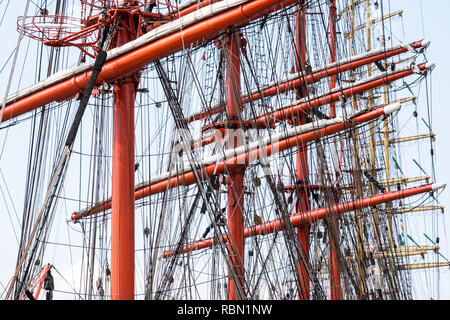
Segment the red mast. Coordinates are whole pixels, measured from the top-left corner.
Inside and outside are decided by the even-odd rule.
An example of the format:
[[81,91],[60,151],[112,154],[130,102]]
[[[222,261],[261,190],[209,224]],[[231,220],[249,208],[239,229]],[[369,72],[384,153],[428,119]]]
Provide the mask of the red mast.
[[[336,62],[336,40],[337,42],[336,33],[336,23],[337,17],[336,4],[336,0],[330,0],[329,22],[330,24],[330,63]],[[330,104],[330,117],[336,117],[336,105],[334,102]],[[336,75],[331,75],[330,78],[330,91],[336,87]]]
[[[229,172],[227,182],[228,195],[227,214],[228,227],[232,241],[228,243],[229,247],[228,251],[231,268],[233,268],[238,279],[240,287],[244,289],[244,219],[243,215],[244,209],[243,178],[245,166],[239,166]],[[225,42],[226,70],[226,96],[228,129],[228,135],[226,143],[226,148],[231,149],[235,148],[242,144],[243,140],[242,132],[239,119],[241,110],[240,83],[240,51],[241,41],[239,31],[234,31],[227,37]],[[239,300],[240,294],[230,269],[228,272],[228,300]]]
[[[342,296],[342,292],[340,282],[340,277],[339,248],[337,244],[339,240],[339,231],[337,218],[333,215],[328,220],[330,245],[329,250],[329,268],[330,290],[330,300],[341,300]],[[337,20],[336,4],[336,0],[331,0],[330,3],[329,19],[330,25],[330,63],[334,63],[336,60],[336,18]],[[336,103],[332,102],[330,105],[330,117],[332,118],[336,117]],[[336,86],[336,76],[330,76],[330,90],[333,90]],[[334,202],[339,200],[333,198],[333,202]]]
[[[111,251],[111,296],[113,300],[134,300],[134,295],[135,246],[134,241],[134,204],[135,200],[134,193],[134,105],[138,75],[132,75],[116,81],[114,89],[113,130],[112,188],[112,218]],[[120,46],[132,40],[131,31],[133,27],[127,14],[121,20],[121,28],[117,31],[116,45]]]
[[[129,300],[134,299],[135,246],[134,241],[134,199],[152,193],[148,191],[135,190],[134,177],[134,104],[139,77],[139,69],[155,59],[181,49],[186,44],[198,44],[228,28],[232,28],[222,49],[226,60],[226,109],[228,134],[226,142],[226,149],[235,149],[244,143],[240,121],[242,107],[248,97],[240,97],[240,54],[242,43],[241,34],[235,28],[240,26],[242,18],[253,19],[276,8],[269,9],[274,0],[255,0],[253,4],[246,4],[191,26],[179,33],[175,32],[153,43],[146,44],[139,53],[133,52],[125,54],[106,64],[103,75],[97,83],[114,82],[113,139],[113,186],[111,204],[112,212],[111,293],[112,299]],[[307,142],[329,133],[338,131],[351,126],[347,122],[305,134],[287,138],[279,142],[285,149],[297,146],[296,163],[296,186],[297,192],[296,213],[291,220],[297,231],[298,239],[306,260],[297,260],[299,275],[299,300],[310,300],[310,280],[308,272],[310,241],[310,224],[320,219],[328,219],[330,230],[330,299],[338,300],[342,298],[338,255],[339,249],[333,239],[339,239],[335,212],[310,210],[309,195],[309,175]],[[216,172],[226,172],[225,167],[229,165],[227,184],[228,191],[227,214],[229,232],[226,239],[229,250],[228,299],[233,300],[243,298],[244,280],[244,238],[261,233],[244,228],[244,205],[243,178],[248,158],[247,154],[234,157],[236,163],[221,162]],[[331,118],[336,116],[335,103],[339,97],[364,91],[369,87],[380,85],[411,74],[414,70],[407,70],[354,86],[338,92],[332,92],[336,85],[336,75],[343,67],[335,67],[334,75],[329,75],[330,70],[324,70],[322,77],[330,76],[330,93],[318,99],[302,102],[298,105],[270,113],[272,122],[281,121],[287,116],[294,117],[296,126],[307,123],[309,110],[329,102]],[[9,117],[28,111],[47,101],[53,101],[55,97],[65,99],[83,90],[87,70],[80,74],[52,85],[50,97],[40,91],[22,99],[19,104],[10,105]],[[115,11],[119,16],[119,26],[114,39],[114,46],[119,47],[137,38],[142,31],[137,28],[137,20],[149,14],[135,15],[139,10],[128,10],[124,8]],[[297,71],[302,72],[306,70],[307,53],[306,38],[306,3],[302,0],[298,7],[296,27]],[[330,0],[330,47],[331,63],[336,62],[336,0]],[[387,194],[345,204],[354,208],[386,202]],[[307,97],[308,76],[304,75],[297,80],[297,98]],[[280,220],[254,229],[268,233],[284,228]],[[412,194],[434,190],[431,184],[408,192]],[[164,187],[180,185],[167,179],[159,184]],[[332,211],[345,212],[348,208],[334,204]],[[396,199],[406,196],[400,190],[389,195]],[[254,121],[266,125],[267,116],[261,116]],[[140,6],[137,1],[123,0],[125,4]],[[427,63],[415,67],[419,70],[428,68]],[[281,2],[280,7],[295,2],[291,0]],[[275,92],[280,88],[272,87],[265,90]],[[20,112],[12,114],[16,106],[20,106]],[[185,185],[193,182],[192,178],[184,180]],[[190,6],[181,16],[195,8]],[[99,22],[98,26],[105,26]]]
[[[301,214],[305,212],[309,211],[310,207],[308,190],[307,190],[309,170],[308,165],[307,142],[300,141],[297,149],[296,172],[296,181],[298,193],[296,207],[297,214]],[[296,27],[297,67],[300,72],[304,71],[306,66],[306,6],[303,0],[297,12]],[[310,300],[310,281],[307,269],[305,263],[299,259],[298,264],[299,269],[300,285],[299,300]],[[305,257],[309,263],[310,229],[310,225],[306,224],[297,229],[297,235],[301,249],[304,253]],[[298,126],[307,122],[307,114],[301,111],[296,114],[296,120]],[[304,97],[306,92],[306,85],[300,87],[298,94],[299,98]]]

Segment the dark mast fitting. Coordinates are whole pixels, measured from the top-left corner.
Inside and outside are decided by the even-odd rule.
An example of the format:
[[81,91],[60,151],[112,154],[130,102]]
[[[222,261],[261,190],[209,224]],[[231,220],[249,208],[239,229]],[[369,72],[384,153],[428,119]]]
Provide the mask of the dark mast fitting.
[[[214,1],[186,1],[84,0],[70,13],[68,0],[59,0],[53,16],[43,1],[36,1],[41,15],[19,18],[19,31],[51,48],[49,77],[4,98],[3,125],[13,128],[30,118],[34,124],[31,132],[24,215],[16,268],[5,299],[40,299],[43,287],[50,298],[70,293],[77,299],[306,299],[412,299],[415,269],[447,267],[445,253],[439,252],[439,237],[424,233],[428,247],[408,228],[412,212],[441,210],[437,197],[446,184],[435,183],[434,165],[429,169],[422,156],[412,160],[400,152],[401,144],[435,142],[430,120],[423,119],[427,132],[404,138],[400,129],[410,125],[405,117],[417,86],[425,82],[435,65],[423,55],[430,41],[400,42],[384,24],[399,14],[384,12],[383,1],[240,0]],[[61,221],[60,211],[69,216],[67,242],[55,238],[55,222]],[[81,265],[80,272],[71,272],[72,282],[59,266],[70,257],[70,265]],[[413,160],[423,177],[407,177],[408,163]],[[65,246],[70,251],[51,261],[51,249]],[[62,56],[79,61],[76,67],[64,66]],[[70,287],[58,292],[58,276]],[[78,114],[69,106],[81,98]],[[418,104],[413,118],[420,117],[422,105]],[[49,180],[46,167],[51,168],[53,178]]]

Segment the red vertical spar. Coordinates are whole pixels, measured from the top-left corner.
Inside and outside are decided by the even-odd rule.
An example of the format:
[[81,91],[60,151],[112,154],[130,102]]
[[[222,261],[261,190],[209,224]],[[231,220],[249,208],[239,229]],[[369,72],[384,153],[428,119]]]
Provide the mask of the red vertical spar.
[[[330,240],[329,254],[330,260],[329,268],[330,290],[330,300],[340,300],[342,297],[342,293],[340,283],[340,267],[338,255],[338,249],[335,242],[339,240],[339,229],[337,225],[338,222],[336,217],[332,216],[328,221],[329,222]],[[330,28],[330,63],[336,62],[336,0],[330,0],[330,12],[329,16]],[[330,104],[330,117],[336,117],[336,103],[334,102]],[[330,76],[330,90],[333,90],[336,86],[336,76]]]
[[[307,146],[306,142],[300,141],[298,148],[296,162],[296,175],[298,195],[296,204],[297,214],[301,214],[309,210],[309,196],[306,188],[301,184],[308,185],[308,175],[309,175]],[[302,1],[297,13],[296,29],[297,67],[301,71],[305,71],[306,61],[306,9],[304,1]],[[310,300],[309,288],[310,288],[308,271],[304,262],[299,259],[298,264],[300,283],[300,287],[299,300]],[[300,246],[308,262],[309,260],[309,246],[310,226],[307,224],[297,228],[297,234]],[[297,114],[297,125],[306,124],[306,114],[302,111]],[[299,98],[305,96],[306,90],[306,85],[301,87],[298,93]]]
[[[114,88],[113,131],[112,198],[112,220],[111,249],[111,295],[113,300],[134,300],[134,271],[135,267],[134,250],[134,171],[134,104],[136,93],[136,79],[131,76],[117,81]],[[117,46],[131,41],[131,36],[129,28],[122,28],[118,31]],[[124,23],[129,27],[132,25]]]
[[[45,280],[47,274],[53,266],[49,264],[47,264],[39,273],[36,278],[32,281],[28,289],[29,291],[34,293],[33,294],[34,300],[38,300],[39,296]],[[23,300],[28,296],[25,292],[20,296],[19,300]]]
[[[330,15],[329,19],[330,25],[330,63],[336,62],[336,21],[337,17],[336,8],[336,0],[330,0]],[[336,117],[336,103],[334,102],[330,104],[330,117]],[[330,91],[336,87],[336,75],[331,75],[330,78]]]
[[50,270],[52,267],[52,265],[48,264],[47,264],[41,272],[40,275],[41,275],[41,279],[39,281],[38,286],[36,290],[36,292],[34,292],[34,299],[36,300],[38,299],[47,274]]
[[[227,211],[227,218],[229,231],[233,242],[229,242],[230,264],[234,269],[239,281],[241,288],[244,288],[244,225],[243,210],[244,206],[243,183],[243,173],[246,167],[239,167],[239,169],[234,169],[229,173],[227,181],[228,196]],[[241,42],[240,33],[236,31],[226,38],[225,53],[227,61],[226,72],[227,104],[227,119],[233,123],[239,123],[241,107],[240,86],[240,48]],[[227,149],[235,148],[242,144],[242,133],[238,125],[230,128],[237,131],[228,130],[231,134],[227,137],[226,145]],[[240,296],[239,291],[231,274],[231,270],[229,270],[228,283],[228,300],[237,300]]]

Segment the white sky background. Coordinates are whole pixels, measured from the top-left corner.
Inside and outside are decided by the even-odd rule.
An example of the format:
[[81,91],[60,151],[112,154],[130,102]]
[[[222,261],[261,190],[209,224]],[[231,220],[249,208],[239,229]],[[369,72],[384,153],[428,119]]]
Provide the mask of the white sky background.
[[[409,42],[424,38],[432,41],[427,51],[427,59],[437,63],[432,76],[432,93],[431,100],[433,108],[432,128],[436,136],[436,144],[435,148],[437,180],[450,184],[450,170],[446,164],[450,157],[448,143],[450,136],[450,111],[447,105],[448,83],[448,74],[450,70],[449,52],[450,48],[450,20],[447,15],[450,10],[450,0],[391,0],[389,9],[389,1],[384,0],[384,10],[393,12],[399,10],[403,10],[404,29],[393,30],[394,34],[405,42]],[[12,228],[12,224],[17,232],[20,232],[18,221],[14,213],[21,218],[22,212],[24,189],[28,153],[29,121],[0,133],[0,186],[7,199],[6,203],[0,193],[0,268],[0,292],[2,292],[14,272],[18,245]],[[0,26],[1,47],[0,56],[0,70],[3,66],[16,45],[18,34],[16,30],[17,16],[23,15],[25,1],[12,0],[9,5],[9,9]],[[22,42],[15,75],[24,74],[18,88],[18,79],[16,75],[10,93],[34,83],[34,71],[30,71],[30,67],[22,69],[24,60],[28,60],[34,70],[34,66],[36,47],[36,41],[25,38]],[[448,212],[439,218],[440,227],[441,253],[450,258],[449,241],[447,231],[449,224]],[[446,268],[440,268],[440,299],[450,299],[450,270]],[[0,96],[4,95],[11,65],[9,62],[0,74]],[[429,299],[429,291],[420,289],[427,287],[427,279],[419,276],[420,281],[415,298]],[[419,116],[426,119],[425,88],[423,87],[420,92],[418,107]],[[442,205],[449,209],[448,188],[440,195],[439,200]],[[429,159],[429,144],[423,144],[426,148],[421,155],[424,159]],[[8,198],[1,173],[4,177],[11,195],[12,203]],[[0,0],[0,13],[4,12],[7,0]],[[63,227],[65,221],[57,221],[57,216],[54,227]],[[420,171],[409,171],[411,176],[421,176]],[[430,244],[425,238],[417,239],[420,244]],[[413,107],[404,107],[403,112],[413,112]],[[1,208],[7,205],[12,215],[8,216],[7,211]],[[29,44],[29,58],[23,57]],[[30,5],[30,14],[34,14],[35,6]],[[6,138],[5,148],[8,152],[3,152],[3,144]],[[419,275],[426,272],[416,271]],[[421,13],[421,1],[422,3],[423,17]],[[425,170],[430,171],[429,165]],[[65,220],[66,216],[59,219]]]

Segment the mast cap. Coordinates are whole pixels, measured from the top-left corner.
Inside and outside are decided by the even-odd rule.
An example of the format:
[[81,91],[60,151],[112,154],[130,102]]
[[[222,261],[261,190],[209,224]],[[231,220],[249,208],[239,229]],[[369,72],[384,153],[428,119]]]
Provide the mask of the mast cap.
[[429,70],[434,69],[435,65],[437,64],[433,62],[428,62],[425,64],[425,68]]
[[446,184],[444,183],[435,183],[431,185],[432,191],[439,190],[437,189],[445,188],[446,186]]
[[422,40],[421,43],[421,47],[426,48],[428,48],[431,43],[431,41],[429,40]]
[[401,104],[399,103],[391,103],[393,104],[386,105],[384,108],[384,113],[387,115],[397,111],[400,110],[401,106]]

